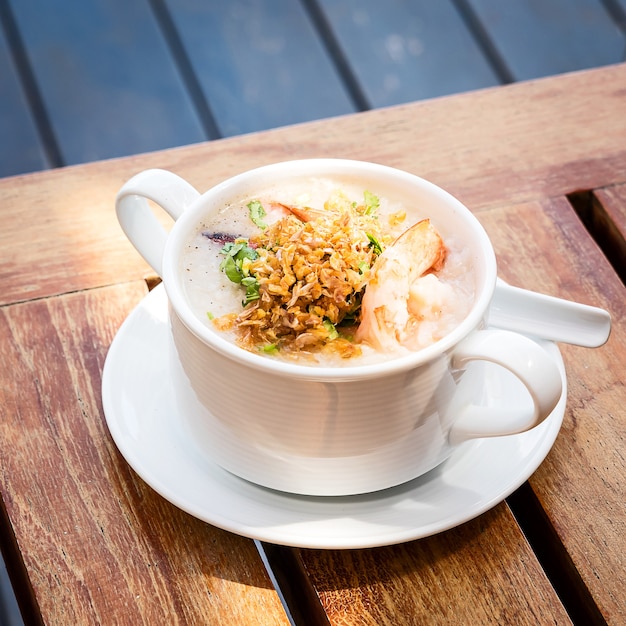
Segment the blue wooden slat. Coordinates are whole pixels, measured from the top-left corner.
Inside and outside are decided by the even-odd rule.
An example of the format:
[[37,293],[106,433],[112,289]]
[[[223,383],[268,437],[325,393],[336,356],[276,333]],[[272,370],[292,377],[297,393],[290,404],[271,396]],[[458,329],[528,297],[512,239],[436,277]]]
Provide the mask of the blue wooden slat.
[[37,0],[10,0],[12,8],[64,162],[76,163],[158,149],[203,140],[205,136],[195,111],[146,0],[67,0],[62,3]]
[[498,84],[498,79],[452,3],[448,0],[358,0],[321,0],[321,5],[348,60],[351,64],[371,104],[378,107],[449,94]]
[[615,0],[615,1],[620,6],[622,10],[626,15],[626,0]]
[[523,80],[601,66],[621,61],[624,53],[624,37],[603,6],[601,0],[518,0],[513,2],[498,0],[467,0],[491,36],[494,43],[516,80]]
[[44,152],[33,120],[4,36],[4,31],[0,27],[0,177],[29,172],[47,168],[47,164]]
[[24,622],[22,618],[6,567],[4,560],[0,556],[0,624],[3,626],[24,626]]
[[[616,7],[610,4],[606,6],[612,8],[613,18],[618,25],[622,33],[626,34],[626,0],[612,0],[616,3]],[[624,52],[622,56],[622,61],[626,61],[626,43],[625,41]]]
[[353,112],[354,107],[331,60],[317,35],[300,2],[293,0],[230,0],[226,2],[199,0],[168,0],[167,4],[184,46],[222,135],[228,136]]
[[617,6],[618,11],[622,14],[621,17],[624,18],[626,17],[626,0],[608,0],[608,4],[607,7],[610,7],[611,4],[616,4]]

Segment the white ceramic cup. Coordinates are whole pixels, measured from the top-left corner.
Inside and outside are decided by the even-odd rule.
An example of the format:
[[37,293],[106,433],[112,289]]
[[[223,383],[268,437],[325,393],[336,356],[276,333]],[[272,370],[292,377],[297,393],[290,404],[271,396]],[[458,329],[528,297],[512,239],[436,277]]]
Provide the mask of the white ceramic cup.
[[[338,159],[314,159],[279,163],[251,170],[222,182],[202,195],[174,173],[152,169],[134,176],[119,191],[116,205],[119,222],[133,245],[162,278],[168,297],[174,347],[170,369],[180,414],[202,453],[225,469],[245,479],[270,488],[294,493],[326,496],[356,494],[384,489],[418,477],[444,461],[457,445],[469,439],[518,433],[535,427],[553,411],[563,390],[558,366],[542,347],[524,336],[507,331],[483,329],[497,277],[495,253],[486,233],[472,213],[446,191],[414,175],[378,164]],[[475,281],[475,300],[469,314],[454,330],[438,342],[412,354],[373,364],[333,367],[296,364],[242,350],[196,317],[186,298],[180,265],[181,253],[203,218],[238,197],[249,195],[271,182],[306,176],[328,176],[360,182],[366,190],[388,189],[421,205],[445,240],[448,234],[462,238],[470,250]],[[528,391],[529,401],[514,407],[486,400],[476,407],[471,389],[462,384],[464,370],[474,361],[494,362],[514,374]],[[176,220],[168,235],[160,224],[146,199],[156,202]]]

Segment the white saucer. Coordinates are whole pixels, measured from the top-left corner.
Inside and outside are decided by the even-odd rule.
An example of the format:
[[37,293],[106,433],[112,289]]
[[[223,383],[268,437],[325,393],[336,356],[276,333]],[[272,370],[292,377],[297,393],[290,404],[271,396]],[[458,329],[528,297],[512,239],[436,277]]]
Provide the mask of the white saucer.
[[[566,376],[560,352],[553,343],[542,343],[556,361],[561,371],[564,391],[556,408],[548,419],[531,431],[514,436],[477,440],[464,444],[445,462],[427,474],[401,486],[372,494],[344,497],[312,497],[287,494],[260,487],[234,476],[207,460],[189,439],[179,422],[168,373],[167,356],[171,341],[167,317],[167,303],[164,289],[161,284],[141,302],[122,325],[109,350],[103,373],[103,402],[107,423],[116,445],[131,466],[149,485],[170,502],[198,518],[223,529],[252,538],[289,546],[313,548],[363,548],[399,543],[431,535],[449,529],[475,517],[499,503],[525,481],[546,457],[558,434],[564,414],[566,397]],[[525,401],[518,386],[492,370],[484,370],[479,385],[510,403]]]

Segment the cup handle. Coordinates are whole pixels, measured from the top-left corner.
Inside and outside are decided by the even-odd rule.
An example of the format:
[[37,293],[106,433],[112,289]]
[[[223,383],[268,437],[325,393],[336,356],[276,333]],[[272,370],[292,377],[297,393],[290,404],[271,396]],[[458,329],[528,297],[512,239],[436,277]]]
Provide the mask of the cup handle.
[[512,372],[524,385],[532,397],[533,407],[490,407],[474,405],[467,402],[461,409],[451,428],[449,435],[449,441],[453,446],[472,438],[508,435],[523,432],[536,426],[548,417],[557,405],[563,391],[562,378],[557,364],[542,347],[530,339],[514,332],[502,330],[481,330],[475,332],[463,341],[455,350],[452,357],[452,368],[464,369],[469,362],[476,360],[484,360],[498,364]]
[[157,204],[176,221],[188,207],[201,195],[196,189],[174,173],[159,169],[150,169],[135,175],[122,186],[116,197],[116,211],[118,220],[125,234],[133,245],[158,275],[162,278],[162,259],[167,237],[167,232],[160,223],[150,207],[147,200],[151,200]]

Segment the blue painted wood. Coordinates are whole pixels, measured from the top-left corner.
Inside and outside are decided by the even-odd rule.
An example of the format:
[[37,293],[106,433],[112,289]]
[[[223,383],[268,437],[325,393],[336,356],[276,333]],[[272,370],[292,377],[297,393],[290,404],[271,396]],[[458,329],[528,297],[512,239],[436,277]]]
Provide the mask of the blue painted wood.
[[618,62],[623,59],[625,41],[623,34],[613,21],[600,0],[517,0],[513,2],[498,0],[466,0],[471,6],[489,34],[511,72],[515,80],[522,80],[596,67]]
[[66,0],[63,4],[33,0],[9,0],[20,31],[54,132],[65,163],[75,163],[159,149],[202,140],[205,136],[195,110],[146,0]]
[[615,0],[620,7],[621,7],[622,11],[626,13],[626,0]]
[[[214,117],[218,134],[232,135],[351,112],[356,108],[377,107],[497,84],[498,78],[484,55],[485,45],[461,7],[471,7],[517,80],[624,60],[626,41],[604,6],[626,7],[626,0],[385,0],[233,0],[225,2],[202,0],[67,0],[62,4],[32,0],[0,0],[1,4],[12,7],[46,114],[64,163],[75,163],[179,145],[214,137],[206,117]],[[41,120],[41,111],[31,111],[0,33],[0,176],[47,167],[33,119]],[[350,76],[364,95],[364,107],[349,82]],[[332,58],[337,43],[340,58]]]
[[373,107],[379,107],[475,89],[498,84],[498,79],[452,2],[448,0],[385,0],[319,0],[321,5],[344,52]]
[[18,604],[13,591],[4,560],[0,556],[0,624],[3,626],[24,626],[24,622],[22,619]]
[[[608,1],[607,8],[612,9],[612,16],[618,25],[621,31],[626,35],[626,0],[604,0]],[[626,61],[626,45],[625,43],[624,52],[622,57],[622,61]]]
[[229,136],[353,112],[354,106],[327,52],[300,2],[293,0],[230,0],[226,2],[199,0],[166,0],[188,56],[222,135]]
[[0,177],[13,175],[45,169],[48,164],[24,93],[3,32],[0,27]]

